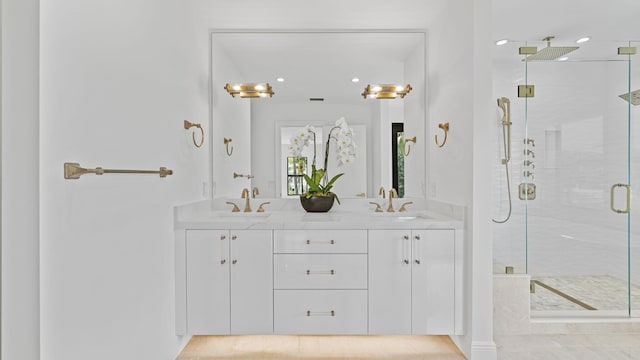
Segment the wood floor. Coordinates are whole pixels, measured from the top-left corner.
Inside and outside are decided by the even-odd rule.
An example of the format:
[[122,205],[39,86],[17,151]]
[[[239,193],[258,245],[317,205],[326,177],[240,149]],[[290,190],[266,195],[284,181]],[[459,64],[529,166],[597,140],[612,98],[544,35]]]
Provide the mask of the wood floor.
[[263,335],[252,336],[194,336],[176,360],[210,360],[231,359],[235,360],[278,359],[377,359],[392,360],[396,359],[409,360],[416,359],[461,360],[466,359],[447,336],[309,336]]

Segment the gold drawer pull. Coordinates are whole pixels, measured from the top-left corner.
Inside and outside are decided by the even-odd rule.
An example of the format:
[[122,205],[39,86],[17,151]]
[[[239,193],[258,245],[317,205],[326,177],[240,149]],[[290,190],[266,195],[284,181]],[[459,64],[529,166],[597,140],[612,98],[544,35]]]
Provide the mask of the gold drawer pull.
[[306,274],[308,275],[317,274],[324,274],[335,275],[335,270],[331,269],[332,270],[324,271],[316,271],[306,270]]
[[321,241],[315,241],[307,239],[306,242],[307,245],[309,245],[313,243],[329,243],[327,244],[333,245],[335,244],[335,240]]
[[335,316],[335,312],[336,311],[332,310],[328,312],[313,312],[309,310],[308,309],[306,313],[308,317],[313,316]]

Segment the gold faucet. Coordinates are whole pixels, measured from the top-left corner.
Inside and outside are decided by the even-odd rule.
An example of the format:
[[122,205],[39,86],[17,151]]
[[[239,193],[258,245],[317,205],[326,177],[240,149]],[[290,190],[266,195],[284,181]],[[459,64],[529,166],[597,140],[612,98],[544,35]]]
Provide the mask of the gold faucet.
[[257,194],[258,195],[260,194],[259,191],[258,187],[253,187],[252,192],[252,198],[255,198]]
[[382,197],[382,198],[386,198],[386,195],[384,187],[380,187],[379,191],[379,195],[383,196]]
[[405,206],[408,205],[413,204],[412,200],[407,202],[403,203],[398,211],[401,212],[406,212],[407,210]]
[[245,204],[244,212],[251,212],[249,192],[247,188],[245,188],[242,190],[241,197],[242,198],[246,199]]
[[389,204],[387,210],[387,212],[395,212],[394,208],[393,210],[392,198],[398,198],[398,195],[396,189],[392,188],[389,191]]

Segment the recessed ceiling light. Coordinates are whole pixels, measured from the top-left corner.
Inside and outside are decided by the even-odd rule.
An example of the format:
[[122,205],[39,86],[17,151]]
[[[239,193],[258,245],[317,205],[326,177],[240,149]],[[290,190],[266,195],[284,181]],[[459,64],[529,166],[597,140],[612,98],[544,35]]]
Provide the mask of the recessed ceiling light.
[[504,44],[508,43],[508,39],[502,39],[497,41],[494,43],[498,46],[504,45]]
[[354,83],[357,83],[361,80],[357,77],[355,77],[350,80]]
[[276,81],[280,82],[284,82],[285,81],[284,78],[280,77],[276,78]]
[[576,39],[576,43],[582,43],[586,42],[590,40],[590,37],[583,37],[581,38],[577,40]]
[[561,57],[556,60],[558,61],[567,61],[568,59],[568,57],[564,56],[566,57]]

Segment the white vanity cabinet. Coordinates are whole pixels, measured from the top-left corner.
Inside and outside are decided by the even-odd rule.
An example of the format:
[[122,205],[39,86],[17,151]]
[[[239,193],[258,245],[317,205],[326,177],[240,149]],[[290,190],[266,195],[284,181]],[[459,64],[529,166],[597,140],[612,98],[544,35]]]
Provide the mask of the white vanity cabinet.
[[440,230],[412,230],[369,230],[369,334],[454,334],[455,322],[455,231],[446,229]]
[[367,334],[367,230],[274,230],[274,332],[280,334]]
[[186,230],[185,241],[186,312],[186,331],[190,334],[268,334],[273,332],[273,292],[272,269],[272,230]]

